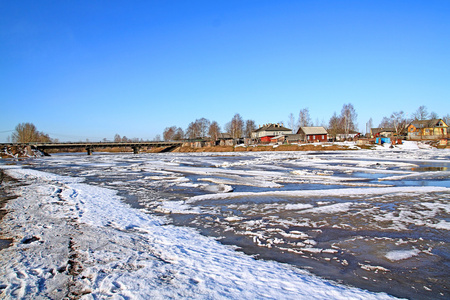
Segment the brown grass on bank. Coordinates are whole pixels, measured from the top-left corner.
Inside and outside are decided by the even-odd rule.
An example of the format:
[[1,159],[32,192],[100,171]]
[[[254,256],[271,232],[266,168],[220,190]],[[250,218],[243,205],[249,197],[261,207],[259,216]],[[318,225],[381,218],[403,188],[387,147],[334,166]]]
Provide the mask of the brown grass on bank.
[[188,153],[197,152],[250,152],[273,151],[326,151],[349,150],[356,150],[355,148],[351,148],[347,146],[343,145],[314,145],[307,144],[303,145],[280,145],[274,148],[273,145],[242,146],[232,147],[234,146],[222,146],[206,147],[198,148],[184,147],[180,147],[173,151],[174,152]]
[[[344,145],[326,144],[317,145],[309,144],[295,145],[297,144],[286,144],[275,147],[272,145],[233,146],[218,146],[197,148],[185,147],[178,147],[171,152],[186,153],[217,152],[250,152],[273,151],[327,151],[350,150],[357,150]],[[115,147],[111,148],[107,148],[93,149],[93,152],[128,153],[133,153],[133,149],[130,147]],[[78,152],[86,152],[85,148],[74,148],[72,149],[68,148],[66,149],[49,149],[46,153],[52,153],[65,152],[69,153]],[[160,153],[167,149],[167,147],[142,147],[139,152],[142,153]],[[20,157],[24,149],[12,149],[11,153],[8,154],[0,153],[1,158],[11,158],[12,155],[19,154]],[[359,147],[363,149],[370,149],[372,146],[365,147],[360,145]]]
[[232,146],[215,146],[213,147],[191,148],[192,147],[181,147],[177,148],[173,151],[171,152],[189,153],[196,152],[231,152],[235,151],[234,147]]

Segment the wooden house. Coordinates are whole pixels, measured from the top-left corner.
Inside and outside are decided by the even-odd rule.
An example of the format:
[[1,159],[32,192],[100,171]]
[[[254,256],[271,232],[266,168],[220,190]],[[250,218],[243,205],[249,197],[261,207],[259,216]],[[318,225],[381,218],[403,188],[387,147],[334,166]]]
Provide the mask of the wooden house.
[[291,134],[292,130],[283,126],[282,124],[274,124],[270,123],[272,124],[266,124],[260,127],[252,132],[252,139],[253,139],[262,143],[270,143],[272,138],[279,136],[283,136],[287,134]]
[[321,127],[300,127],[298,130],[297,134],[301,135],[301,140],[304,142],[327,142],[328,140],[328,133],[326,129],[325,128],[320,126]]
[[371,136],[372,138],[381,137],[390,137],[395,135],[396,133],[396,132],[395,128],[371,128]]
[[448,137],[448,125],[441,119],[432,119],[430,120],[415,120],[410,123],[407,128],[407,137],[409,140],[428,139],[440,139]]
[[342,141],[355,140],[359,138],[361,134],[360,133],[353,130],[351,130],[347,133],[343,132],[345,131],[340,131],[336,133],[336,141]]

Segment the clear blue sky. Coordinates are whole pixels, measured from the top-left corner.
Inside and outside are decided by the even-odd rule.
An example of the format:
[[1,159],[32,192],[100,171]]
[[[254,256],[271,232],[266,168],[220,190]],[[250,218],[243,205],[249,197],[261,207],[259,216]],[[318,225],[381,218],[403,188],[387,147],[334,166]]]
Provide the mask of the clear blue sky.
[[286,121],[291,112],[297,117],[300,109],[308,107],[313,121],[327,122],[335,111],[339,114],[344,103],[352,103],[358,114],[359,129],[365,130],[365,123],[372,117],[375,125],[395,111],[403,110],[411,115],[422,104],[441,116],[450,113],[450,1],[415,0],[307,1],[209,1],[20,1],[0,0],[0,142],[4,142],[18,123],[33,122],[38,129],[64,141],[112,139],[117,132],[122,136],[152,139],[166,127],[176,125],[185,129],[190,122],[202,117],[217,121],[222,127],[238,112],[245,119],[253,119],[258,124]]

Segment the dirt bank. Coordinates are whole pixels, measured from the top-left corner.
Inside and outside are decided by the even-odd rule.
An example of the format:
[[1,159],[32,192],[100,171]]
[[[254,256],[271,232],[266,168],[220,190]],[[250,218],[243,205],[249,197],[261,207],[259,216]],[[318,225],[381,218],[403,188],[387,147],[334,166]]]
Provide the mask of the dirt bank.
[[302,145],[281,145],[277,146],[271,145],[241,146],[226,146],[204,147],[200,148],[184,147],[177,148],[174,152],[180,152],[184,153],[195,152],[245,152],[250,151],[254,152],[261,151],[326,151],[349,150],[356,150],[359,148],[353,148],[349,146],[345,145],[329,144],[306,144]]
[[[6,206],[7,202],[13,199],[17,198],[17,196],[13,194],[9,191],[9,187],[12,185],[16,186],[19,182],[16,179],[12,178],[4,173],[3,170],[0,170],[0,223],[3,218],[8,212],[4,207]],[[13,241],[12,239],[3,236],[3,232],[0,231],[0,250],[9,247]]]

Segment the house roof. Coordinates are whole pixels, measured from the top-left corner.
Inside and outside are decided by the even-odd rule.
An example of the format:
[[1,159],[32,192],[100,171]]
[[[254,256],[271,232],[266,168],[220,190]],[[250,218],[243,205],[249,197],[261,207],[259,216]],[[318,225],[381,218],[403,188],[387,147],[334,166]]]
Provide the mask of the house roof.
[[361,133],[353,130],[348,130],[350,131],[346,132],[343,130],[339,130],[335,133],[337,134],[344,135],[342,134],[348,135],[346,134],[351,135],[356,135]]
[[218,138],[221,139],[232,139],[232,136],[228,133],[219,133]]
[[[415,126],[417,128],[423,128],[442,127],[448,127],[448,125],[441,119],[431,119],[429,120],[415,120],[411,122],[411,125]],[[445,126],[440,126],[442,125],[439,123],[441,123]]]
[[371,133],[374,134],[382,132],[396,132],[395,128],[371,128]]
[[285,136],[287,141],[297,141],[301,139],[302,138],[300,134],[288,134],[286,135]]
[[268,131],[291,131],[291,129],[285,127],[279,124],[275,124],[269,123],[271,124],[266,124],[253,131],[253,132]]
[[298,134],[300,134],[302,132],[306,135],[319,135],[328,134],[327,130],[324,127],[320,126],[318,127],[300,127],[297,133]]

